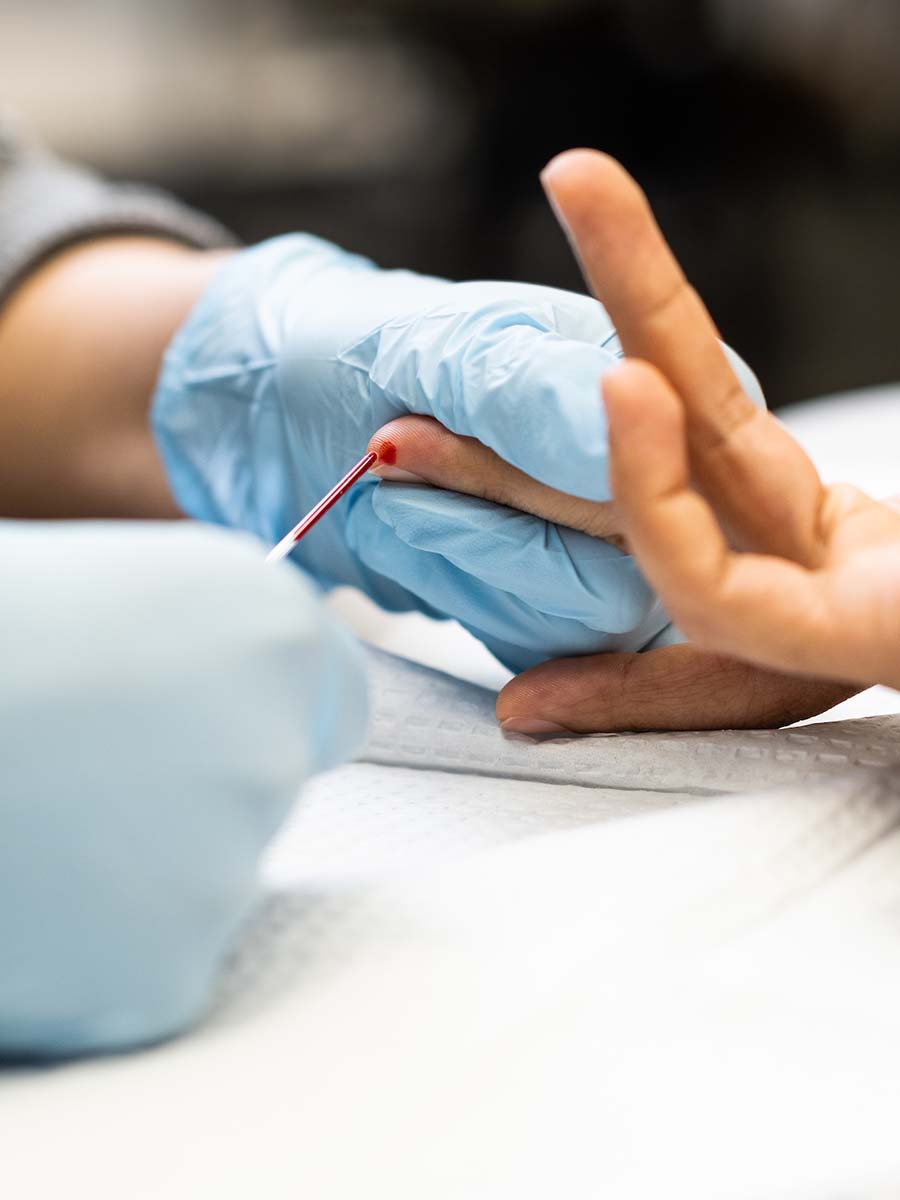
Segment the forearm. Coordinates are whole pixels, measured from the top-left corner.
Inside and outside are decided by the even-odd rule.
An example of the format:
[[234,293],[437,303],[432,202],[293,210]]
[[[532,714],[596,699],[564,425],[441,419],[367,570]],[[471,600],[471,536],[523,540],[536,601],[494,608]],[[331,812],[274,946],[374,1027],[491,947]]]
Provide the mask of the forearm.
[[225,251],[199,251],[156,237],[110,237],[84,242],[52,257],[23,281],[0,312],[0,515],[23,517],[173,517],[179,515],[149,431],[148,410],[164,349],[211,277]]

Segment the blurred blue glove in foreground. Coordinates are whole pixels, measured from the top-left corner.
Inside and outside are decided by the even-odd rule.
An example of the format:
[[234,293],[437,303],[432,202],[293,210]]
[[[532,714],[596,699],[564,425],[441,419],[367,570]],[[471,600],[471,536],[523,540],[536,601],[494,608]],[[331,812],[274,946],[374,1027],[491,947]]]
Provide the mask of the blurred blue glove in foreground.
[[[455,433],[475,437],[516,466],[551,486],[588,499],[609,499],[605,420],[597,389],[598,378],[619,360],[618,342],[603,308],[588,297],[520,283],[455,283],[398,271],[386,271],[313,237],[291,234],[237,254],[227,261],[169,347],[154,402],[153,425],[176,498],[189,516],[245,528],[274,543],[361,457],[372,434],[388,420],[409,412],[433,416]],[[641,648],[667,621],[631,559],[602,542],[456,493],[378,483],[368,478],[302,541],[293,557],[324,585],[353,583],[384,607],[458,618],[514,670],[566,653]],[[743,380],[758,395],[755,381],[744,367]]]
[[365,721],[365,683],[360,651],[333,621],[299,571],[264,566],[259,546],[244,538],[195,525],[0,523],[0,553],[8,586],[0,590],[0,761],[3,765],[0,829],[0,1059],[79,1055],[157,1040],[185,1027],[208,1006],[219,967],[255,897],[259,857],[309,776],[355,753]]

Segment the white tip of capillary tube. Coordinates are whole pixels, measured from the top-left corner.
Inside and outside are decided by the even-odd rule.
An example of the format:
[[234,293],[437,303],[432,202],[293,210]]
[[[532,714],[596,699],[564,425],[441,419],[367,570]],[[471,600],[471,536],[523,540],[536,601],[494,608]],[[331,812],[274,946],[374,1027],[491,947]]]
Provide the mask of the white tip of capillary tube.
[[289,555],[296,541],[294,532],[293,530],[279,541],[266,555],[265,562],[269,564],[281,561]]

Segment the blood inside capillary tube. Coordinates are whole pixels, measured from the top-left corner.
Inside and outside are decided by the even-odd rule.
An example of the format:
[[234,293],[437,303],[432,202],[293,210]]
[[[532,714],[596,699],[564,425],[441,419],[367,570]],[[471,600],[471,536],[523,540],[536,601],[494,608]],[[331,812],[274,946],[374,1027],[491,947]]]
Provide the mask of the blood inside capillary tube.
[[297,543],[362,476],[372,467],[380,456],[374,452],[369,452],[291,529],[289,533],[270,550],[266,557],[266,563],[276,562],[286,557]]

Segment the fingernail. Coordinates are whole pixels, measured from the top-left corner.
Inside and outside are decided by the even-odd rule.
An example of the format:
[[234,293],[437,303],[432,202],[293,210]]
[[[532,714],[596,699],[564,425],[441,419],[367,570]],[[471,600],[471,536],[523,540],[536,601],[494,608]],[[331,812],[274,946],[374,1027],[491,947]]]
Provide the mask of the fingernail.
[[558,220],[562,223],[563,219],[553,188],[553,170],[554,164],[550,163],[540,174],[539,179],[546,198]]
[[552,177],[555,160],[551,160],[539,173],[539,178],[542,186],[547,187]]
[[570,228],[565,214],[559,203],[553,186],[558,163],[561,156],[557,156],[549,162],[541,172],[539,178],[547,200],[551,209],[566,237],[571,242]]
[[506,733],[522,734],[533,737],[572,736],[572,731],[558,724],[534,718],[522,717],[512,717],[501,721],[501,730]]
[[379,463],[370,469],[370,473],[378,477],[389,481],[413,483],[427,483],[425,479],[415,474],[400,468],[393,466]]
[[539,176],[542,184],[546,185],[551,180],[563,158],[570,152],[564,151],[551,158],[541,171]]

